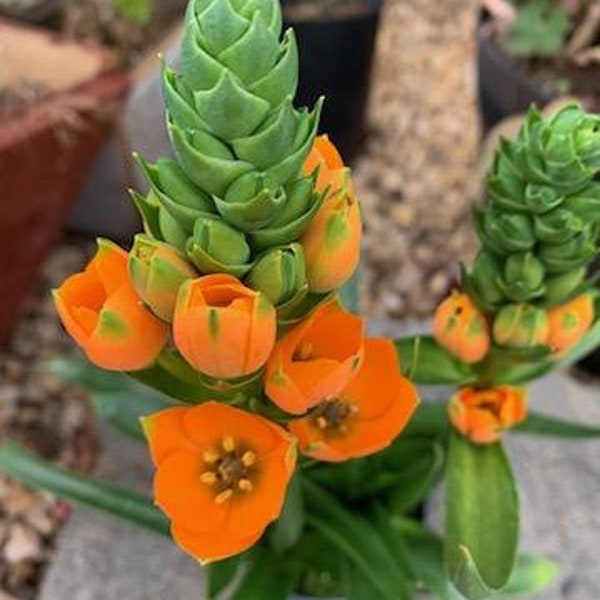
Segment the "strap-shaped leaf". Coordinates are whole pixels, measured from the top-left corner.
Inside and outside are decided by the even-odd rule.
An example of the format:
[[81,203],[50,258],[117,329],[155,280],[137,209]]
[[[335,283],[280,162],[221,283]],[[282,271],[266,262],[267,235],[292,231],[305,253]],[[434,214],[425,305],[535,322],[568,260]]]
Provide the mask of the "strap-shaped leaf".
[[600,437],[600,426],[594,426],[564,421],[559,419],[546,416],[538,413],[530,412],[526,420],[515,428],[516,431],[532,434],[572,439],[583,439]]
[[272,546],[277,552],[282,552],[291,548],[298,542],[304,528],[304,502],[303,498],[300,472],[297,472],[291,481],[287,489],[285,503],[281,514],[277,521],[273,524],[269,533],[269,538]]
[[517,596],[524,595],[528,596],[542,591],[554,583],[559,573],[560,569],[559,565],[554,561],[544,558],[523,555],[519,557],[516,566],[509,582],[502,592],[502,596]]
[[207,576],[207,589],[209,600],[214,600],[232,583],[240,568],[243,559],[241,554],[231,558],[208,564],[205,568]]
[[43,489],[73,502],[112,514],[155,532],[165,535],[169,535],[169,526],[165,517],[153,504],[151,499],[144,494],[132,489],[89,477],[82,476],[54,466],[50,463],[35,456],[15,444],[10,443],[0,447],[0,469],[13,478],[29,486]]
[[399,355],[401,369],[405,375],[409,376],[415,383],[426,385],[465,385],[472,382],[476,379],[476,375],[472,367],[453,356],[436,342],[431,336],[401,338],[394,341]]
[[288,600],[289,594],[294,590],[299,573],[296,565],[275,552],[260,548],[255,554],[255,557],[230,600],[256,600],[260,599],[277,600]]
[[400,572],[400,566],[376,529],[367,521],[356,514],[349,511],[334,497],[305,477],[303,484],[307,506],[307,523],[311,525],[337,547],[341,553],[347,557],[378,592],[383,600],[410,600],[406,579]]
[[519,508],[517,490],[513,474],[501,444],[477,445],[453,431],[450,442],[446,479],[446,517],[445,566],[449,576],[459,591],[470,600],[476,600],[487,597],[484,593],[500,590],[507,584],[516,560],[519,532]]
[[403,437],[445,437],[450,433],[449,421],[447,415],[447,404],[445,400],[442,402],[428,403],[422,402],[417,408],[408,426],[403,433]]

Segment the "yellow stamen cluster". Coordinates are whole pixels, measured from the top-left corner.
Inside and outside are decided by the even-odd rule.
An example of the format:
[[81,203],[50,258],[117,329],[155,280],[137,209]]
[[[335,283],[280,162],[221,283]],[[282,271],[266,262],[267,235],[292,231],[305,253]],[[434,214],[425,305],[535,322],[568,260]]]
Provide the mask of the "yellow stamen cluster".
[[335,399],[324,402],[315,412],[314,417],[314,421],[317,427],[325,432],[345,434],[348,429],[348,420],[358,413],[358,408],[353,404],[347,401],[340,399]]
[[211,468],[203,472],[200,478],[203,483],[210,486],[217,486],[218,491],[215,496],[215,502],[220,505],[231,499],[236,490],[243,492],[251,492],[254,486],[249,476],[249,471],[256,463],[256,454],[249,450],[241,451],[233,436],[225,436],[221,442],[221,447],[207,449],[203,454],[204,463]]

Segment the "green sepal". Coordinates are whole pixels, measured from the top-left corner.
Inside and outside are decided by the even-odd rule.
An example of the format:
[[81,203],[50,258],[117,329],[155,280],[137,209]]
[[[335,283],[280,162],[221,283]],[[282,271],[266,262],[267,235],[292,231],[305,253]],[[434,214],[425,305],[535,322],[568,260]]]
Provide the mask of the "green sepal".
[[167,123],[167,127],[171,141],[179,163],[189,178],[207,193],[221,197],[225,194],[228,186],[239,177],[253,168],[251,164],[237,160],[224,144],[209,134],[198,130],[185,131],[175,124],[171,118]]

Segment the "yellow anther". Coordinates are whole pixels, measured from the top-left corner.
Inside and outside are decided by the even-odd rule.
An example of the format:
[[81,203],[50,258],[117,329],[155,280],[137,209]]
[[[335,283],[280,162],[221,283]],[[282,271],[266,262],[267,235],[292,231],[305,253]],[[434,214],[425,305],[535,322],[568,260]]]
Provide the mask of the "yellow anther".
[[317,417],[316,422],[317,426],[321,429],[326,429],[328,426],[328,422],[326,418],[322,416],[318,416],[320,417]]
[[310,359],[313,353],[314,348],[312,343],[308,342],[304,342],[295,350],[293,358],[298,361],[305,361]]
[[218,479],[217,474],[211,471],[207,471],[202,474],[200,478],[202,482],[208,485],[212,485],[216,483]]
[[203,452],[203,459],[205,463],[209,464],[213,464],[217,462],[221,457],[219,453],[212,449],[210,449]]
[[225,436],[223,439],[222,446],[225,451],[229,453],[233,452],[236,448],[236,444],[234,438],[231,436]]
[[215,502],[218,504],[222,504],[226,502],[230,499],[233,494],[233,489],[229,488],[218,494],[215,498]]
[[245,479],[240,479],[238,482],[238,487],[241,491],[248,492],[252,491],[253,487],[253,486],[252,482],[248,479],[244,478]]
[[256,459],[256,455],[251,451],[246,451],[242,457],[241,460],[242,464],[246,467],[250,467],[251,466],[255,463]]

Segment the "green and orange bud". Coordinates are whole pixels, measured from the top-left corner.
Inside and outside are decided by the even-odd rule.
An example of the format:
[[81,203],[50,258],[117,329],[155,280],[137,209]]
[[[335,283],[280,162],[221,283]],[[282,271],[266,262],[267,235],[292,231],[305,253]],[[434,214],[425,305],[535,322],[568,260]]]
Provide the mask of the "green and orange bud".
[[351,187],[353,187],[349,179],[344,187],[335,195],[327,199],[301,239],[306,256],[307,274],[310,290],[316,293],[325,293],[340,287],[352,276],[359,263],[362,232],[360,209]]
[[218,379],[231,379],[243,377],[254,373],[266,363],[275,342],[276,332],[276,311],[264,295],[243,285],[239,280],[229,274],[213,274],[184,282],[180,289],[175,310],[173,328],[175,345],[189,364],[203,374]]
[[449,402],[448,409],[448,416],[455,429],[476,444],[489,444],[499,441],[502,431],[513,427],[525,419],[527,412],[527,396],[524,389],[511,386],[499,386],[488,389],[463,388],[453,395]]
[[434,316],[434,335],[438,343],[465,362],[472,363],[481,361],[488,353],[491,345],[489,328],[486,318],[479,310],[468,295],[454,290],[451,295],[439,305]]
[[547,344],[549,332],[549,323],[546,311],[529,304],[522,303],[506,305],[496,315],[493,326],[493,334],[494,340],[499,346],[517,349],[526,349]]
[[262,292],[273,305],[278,307],[289,302],[302,294],[306,294],[308,288],[307,284],[304,254],[301,244],[291,244],[286,246],[267,251],[257,259],[245,282],[253,289]]
[[147,367],[154,361],[166,343],[169,327],[149,311],[143,304],[130,279],[128,271],[128,254],[112,242],[99,239],[97,252],[83,272],[72,275],[53,293],[59,317],[68,332],[82,349],[92,363],[107,370],[134,371]]
[[197,272],[187,261],[183,255],[170,245],[157,241],[144,234],[137,234],[129,257],[129,272],[133,283],[138,293],[154,314],[163,320],[168,322],[172,321],[178,292],[181,285],[185,280],[194,278],[198,276]]
[[303,166],[303,172],[307,175],[311,174],[315,172],[318,174],[316,185],[317,191],[325,191],[328,187],[331,194],[343,187],[348,173],[349,169],[345,167],[343,160],[339,152],[327,135],[321,135],[316,138],[309,154]]
[[547,341],[547,345],[557,352],[561,353],[568,350],[577,344],[589,329],[594,321],[595,309],[592,294],[586,293],[562,305],[554,307],[548,311],[549,333]]

